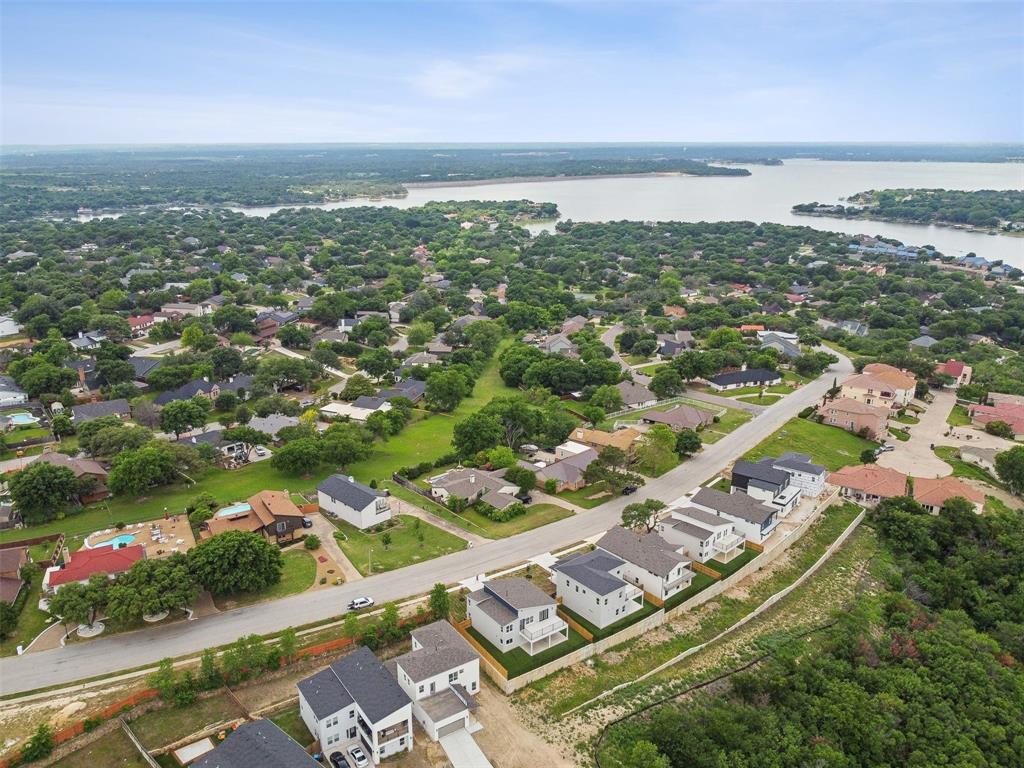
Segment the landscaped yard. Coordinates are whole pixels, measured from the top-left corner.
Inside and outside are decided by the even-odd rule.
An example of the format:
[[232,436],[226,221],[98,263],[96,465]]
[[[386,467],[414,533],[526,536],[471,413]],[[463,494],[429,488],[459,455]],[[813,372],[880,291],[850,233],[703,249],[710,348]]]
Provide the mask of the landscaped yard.
[[781,395],[773,394],[766,394],[764,395],[748,395],[735,398],[740,401],[756,405],[767,406],[771,405],[779,401],[782,397]]
[[681,604],[696,594],[715,583],[713,578],[703,573],[695,573],[694,578],[689,587],[674,595],[665,602],[665,611],[670,610]]
[[204,728],[243,717],[245,713],[233,702],[227,693],[221,693],[208,698],[200,699],[186,708],[169,706],[142,715],[128,724],[145,748],[150,750],[159,748],[179,739],[186,737]]
[[571,628],[568,629],[568,639],[551,648],[532,656],[525,651],[519,648],[504,653],[498,650],[471,626],[467,630],[506,670],[510,679],[543,665],[588,644],[584,637]]
[[339,529],[334,535],[348,559],[364,576],[392,570],[464,549],[467,543],[457,536],[409,515],[399,515],[394,518],[399,524],[387,529],[386,533],[390,534],[390,542],[386,548],[383,541],[385,532],[375,533],[371,530],[363,531],[343,521],[334,521]]
[[952,409],[947,417],[947,423],[952,426],[968,426],[972,423],[966,407],[962,405],[956,404]]
[[750,549],[744,549],[742,553],[738,556],[726,563],[713,559],[705,563],[708,567],[718,572],[724,579],[737,571],[760,554],[754,550]]
[[215,598],[215,603],[220,610],[227,610],[266,600],[277,599],[304,591],[313,585],[316,574],[316,561],[313,555],[301,548],[293,548],[283,553],[284,565],[280,581],[268,589],[260,592],[247,593],[219,596]]
[[581,625],[592,634],[595,641],[611,636],[625,628],[640,621],[659,610],[658,606],[645,600],[642,607],[633,613],[603,628],[598,627],[563,605],[561,609],[575,621]]
[[839,428],[804,419],[794,418],[744,455],[744,459],[755,461],[766,456],[776,457],[788,451],[794,451],[809,455],[813,461],[833,471],[847,465],[860,463],[860,455],[864,450],[876,448],[878,444],[862,438]]
[[269,717],[269,719],[277,725],[297,742],[304,747],[315,741],[301,717],[298,705],[297,704]]
[[18,645],[26,646],[49,625],[48,621],[49,615],[37,607],[40,598],[43,573],[42,569],[37,569],[27,590],[23,609],[19,615],[15,631],[0,642],[0,656],[8,656],[16,654]]
[[1005,485],[985,469],[960,459],[957,448],[952,446],[936,446],[933,451],[937,456],[951,466],[954,476],[977,480],[1005,490]]
[[31,440],[50,437],[51,434],[49,428],[29,428],[15,429],[9,432],[3,433],[3,442],[10,447]]
[[117,729],[101,737],[91,744],[70,754],[52,765],[56,768],[148,768],[148,764],[137,750],[123,730]]
[[[563,491],[557,494],[557,497],[582,508],[589,509],[604,503],[615,497],[610,493],[606,493],[606,487],[605,482],[602,481],[578,490]],[[588,498],[589,496],[599,496],[598,498]]]
[[702,443],[711,444],[716,442],[752,418],[752,414],[744,410],[728,408],[723,416],[721,416],[718,422],[708,425],[700,434]]

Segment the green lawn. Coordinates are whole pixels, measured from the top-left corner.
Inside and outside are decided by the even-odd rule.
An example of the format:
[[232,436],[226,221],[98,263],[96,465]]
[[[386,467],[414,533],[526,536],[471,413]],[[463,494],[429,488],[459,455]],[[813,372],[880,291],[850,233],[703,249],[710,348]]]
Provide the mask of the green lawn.
[[952,468],[954,476],[977,480],[1005,490],[1005,485],[986,470],[959,458],[958,449],[952,446],[937,446],[933,450],[938,457],[949,464]]
[[70,754],[53,764],[54,768],[148,768],[149,764],[143,758],[122,729],[118,728],[101,737],[91,744]]
[[897,415],[895,418],[896,421],[902,424],[911,425],[919,423],[920,419],[908,413],[904,413],[903,415]]
[[186,737],[208,726],[243,717],[244,714],[225,692],[211,697],[198,700],[188,707],[167,707],[145,714],[131,721],[129,725],[145,748],[151,750],[159,748],[179,739]]
[[269,717],[269,719],[277,725],[297,742],[304,747],[312,743],[314,740],[301,717],[297,704]]
[[902,430],[894,427],[889,427],[888,432],[892,437],[900,441],[905,442],[910,439],[910,435]]
[[[390,533],[391,541],[386,550],[382,538],[384,533],[375,533],[370,530],[364,531],[342,521],[335,521],[340,530],[334,534],[345,554],[361,574],[377,573],[393,570],[461,550],[467,546],[464,540],[435,526],[408,515],[400,515],[394,518],[399,524],[386,530]],[[422,544],[417,535],[416,526],[417,520],[423,536]]]
[[700,432],[702,443],[709,444],[715,443],[723,437],[751,419],[753,415],[747,411],[729,408],[717,423],[710,424],[704,430]]
[[658,606],[645,600],[641,609],[603,628],[598,627],[563,605],[562,610],[593,635],[595,641],[611,636],[625,628],[642,620],[659,610]]
[[743,458],[752,461],[768,456],[776,457],[788,451],[800,452],[811,456],[812,460],[833,471],[847,465],[860,463],[860,453],[866,449],[874,449],[879,444],[862,438],[839,428],[804,419],[794,418],[745,454]]
[[636,369],[636,371],[645,375],[652,376],[660,369],[669,365],[669,363],[661,362],[642,366]]
[[20,612],[14,632],[0,642],[0,656],[16,655],[18,645],[26,646],[49,625],[47,621],[49,614],[39,609],[38,604],[40,598],[43,573],[42,569],[37,569],[29,586],[22,611]]
[[952,409],[947,417],[947,423],[952,426],[968,426],[972,423],[965,406],[957,404]]
[[639,365],[650,362],[652,358],[646,356],[630,354],[622,355],[623,360],[628,364],[632,366]]
[[702,573],[696,573],[689,587],[673,596],[668,599],[665,603],[665,611],[670,610],[683,603],[691,597],[715,583],[714,578]]
[[26,428],[16,429],[3,434],[3,441],[6,445],[11,446],[17,445],[26,441],[42,438],[50,437],[51,434],[49,428]]
[[737,571],[760,554],[754,550],[750,549],[744,549],[742,553],[725,564],[715,559],[708,561],[706,565],[719,573],[724,579]]
[[520,648],[504,653],[498,650],[471,626],[467,630],[506,670],[510,679],[516,677],[543,665],[588,644],[584,637],[570,627],[568,631],[568,639],[549,649],[532,656]]
[[214,599],[218,609],[225,610],[267,600],[274,600],[304,591],[313,585],[316,574],[316,561],[313,555],[303,549],[295,548],[283,553],[284,565],[280,582],[267,589],[262,591],[220,596]]
[[590,499],[586,497],[600,493],[606,489],[605,483],[602,481],[578,490],[563,491],[557,494],[557,497],[582,508],[589,509],[604,503],[614,498],[614,494],[601,496],[600,498]]
[[[986,496],[983,510],[985,514],[1008,513],[1014,511],[1005,502],[993,496]],[[1024,510],[1024,499],[1017,505],[1016,510],[1020,511]]]
[[768,406],[778,402],[782,397],[781,395],[773,394],[766,394],[764,395],[753,395],[741,396],[734,399],[740,400],[740,401],[757,405]]
[[762,388],[759,386],[752,386],[730,390],[721,393],[708,389],[710,393],[733,398],[759,394],[763,389],[765,392],[783,395],[793,392],[793,387],[784,384],[780,384]]

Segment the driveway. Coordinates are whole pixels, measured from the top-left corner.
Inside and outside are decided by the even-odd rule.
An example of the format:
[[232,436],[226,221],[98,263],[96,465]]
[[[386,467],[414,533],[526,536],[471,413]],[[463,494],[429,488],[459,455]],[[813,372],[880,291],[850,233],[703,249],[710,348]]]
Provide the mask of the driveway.
[[[934,395],[934,400],[920,417],[919,423],[909,426],[910,439],[904,442],[891,437],[887,442],[895,446],[895,450],[879,456],[877,462],[880,466],[891,468],[909,475],[930,478],[944,477],[952,474],[952,467],[935,455],[931,446],[950,442],[944,435],[949,428],[946,420],[956,401],[955,394],[948,392],[939,392]],[[894,420],[891,424],[898,425]]]
[[320,539],[321,545],[338,565],[346,582],[360,581],[363,577],[344,554],[333,535],[336,530],[335,526],[321,514],[309,514],[309,518],[313,524],[312,530]]
[[442,737],[440,743],[454,768],[493,768],[490,762],[479,747],[471,734],[466,729],[461,729],[453,733]]

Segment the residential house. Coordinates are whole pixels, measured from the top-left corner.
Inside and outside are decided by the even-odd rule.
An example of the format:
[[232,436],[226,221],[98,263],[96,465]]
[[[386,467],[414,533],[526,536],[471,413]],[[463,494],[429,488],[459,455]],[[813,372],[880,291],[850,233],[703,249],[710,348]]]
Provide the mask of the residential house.
[[646,387],[640,384],[630,381],[621,381],[614,386],[620,392],[625,406],[630,409],[641,409],[651,407],[657,403],[657,396]]
[[641,421],[646,424],[660,424],[670,427],[675,433],[686,429],[695,430],[705,427],[714,422],[714,412],[684,404],[678,404],[664,411],[651,410],[644,413],[641,417]]
[[518,486],[509,483],[498,473],[479,469],[459,467],[451,470],[431,480],[431,496],[447,505],[449,498],[460,498],[471,504],[479,500],[497,509],[501,510],[520,502],[516,497],[519,492]]
[[842,496],[868,506],[873,506],[883,499],[899,497],[907,494],[907,476],[893,469],[882,467],[875,464],[846,466],[829,474],[828,483],[839,487]]
[[143,314],[145,315],[135,316],[127,318],[131,331],[132,338],[139,338],[145,335],[148,331],[155,323],[153,314]]
[[950,377],[954,381],[948,386],[951,388],[957,388],[970,384],[973,371],[972,367],[967,365],[961,361],[950,359],[944,363],[938,364],[935,369],[936,374]]
[[844,396],[828,401],[817,407],[816,412],[822,419],[822,423],[839,427],[855,434],[862,435],[873,440],[879,440],[887,434],[888,422],[890,411],[888,407],[872,405]]
[[204,316],[213,312],[213,305],[207,304],[203,305],[194,303],[167,303],[162,306],[159,313],[166,317],[181,316],[193,316],[195,317]]
[[22,546],[9,547],[11,548],[0,549],[0,602],[13,604],[25,585],[20,574],[21,568],[30,562],[28,547]]
[[0,315],[0,338],[14,336],[21,334],[22,330],[22,326],[12,318],[6,315]]
[[246,426],[267,434],[276,441],[279,432],[283,429],[298,426],[300,422],[299,418],[278,413],[269,414],[265,417],[257,416],[253,416]]
[[766,457],[756,462],[740,460],[735,463],[732,471],[730,494],[742,493],[776,509],[779,518],[784,518],[796,508],[802,498],[802,491],[793,483],[789,473],[773,466],[777,459],[770,457]]
[[951,498],[964,498],[972,504],[976,513],[981,514],[985,501],[985,494],[969,485],[959,478],[952,476],[938,478],[914,478],[913,496],[916,501],[932,514],[938,514]]
[[438,363],[439,359],[437,355],[426,352],[421,352],[408,356],[402,363],[400,367],[401,372],[416,366],[428,367]]
[[337,474],[328,477],[317,486],[319,507],[328,514],[339,518],[361,529],[369,528],[389,520],[392,515],[389,495],[356,481],[353,477]]
[[933,346],[938,343],[938,340],[926,334],[924,334],[914,339],[909,342],[910,346],[925,349],[929,349]]
[[388,303],[388,313],[389,323],[396,324],[401,322],[401,313],[408,305],[408,303],[404,301],[393,301]]
[[679,330],[672,333],[657,334],[658,350],[658,354],[664,358],[674,358],[686,350],[694,348],[696,343],[691,331]]
[[586,552],[577,552],[561,558],[551,567],[557,595],[564,606],[596,627],[604,628],[643,608],[643,590],[625,580],[623,572],[627,562],[601,549]]
[[682,555],[656,532],[640,533],[615,525],[596,542],[597,548],[616,556],[624,561],[620,572],[623,579],[636,585],[660,601],[664,601],[688,587],[692,581],[694,574],[689,567],[691,561]]
[[631,453],[642,436],[641,432],[631,427],[608,432],[580,427],[572,430],[569,436],[570,441],[595,449],[600,453],[605,448],[611,446],[619,449],[627,453]]
[[[578,490],[586,486],[584,474],[587,467],[598,458],[598,453],[592,448],[568,441],[562,445],[556,448],[556,456],[560,455],[559,460],[540,466],[534,465],[524,461],[518,463],[535,473],[538,487],[544,488],[549,480],[554,480],[556,493],[568,490]],[[574,446],[576,450],[566,446]]]
[[145,558],[145,547],[139,544],[120,547],[114,544],[88,548],[83,548],[71,553],[64,563],[51,566],[45,572],[43,578],[43,588],[45,592],[52,593],[68,583],[86,583],[93,574],[104,573],[111,579],[131,568],[134,563]]
[[451,733],[469,728],[472,722],[471,712],[479,706],[474,697],[480,690],[479,655],[462,635],[447,621],[442,620],[414,629],[411,634],[412,650],[387,662],[386,666],[412,701],[412,714],[434,742]]
[[65,454],[55,451],[51,451],[42,454],[36,459],[36,463],[46,463],[67,469],[73,472],[79,485],[78,498],[80,503],[87,504],[106,498],[110,495],[107,485],[108,471],[97,461],[84,458],[72,458]]
[[396,381],[390,388],[380,391],[377,396],[382,399],[389,400],[400,397],[408,399],[411,403],[417,403],[423,399],[425,392],[426,384],[424,381],[410,378]]
[[668,516],[658,522],[657,530],[664,540],[693,561],[705,563],[713,559],[723,563],[729,562],[744,551],[744,538],[737,534],[735,525],[732,521],[697,507],[684,506],[671,509]]
[[95,331],[85,332],[80,331],[77,337],[69,340],[69,342],[74,349],[79,352],[84,352],[96,350],[100,347],[101,342],[107,339],[106,335],[100,332]]
[[380,397],[363,395],[357,398],[351,403],[343,401],[331,402],[319,409],[322,416],[333,419],[347,418],[359,422],[365,422],[372,413],[389,411],[392,407],[389,401]]
[[519,648],[532,656],[568,640],[568,625],[557,613],[557,601],[530,581],[520,577],[495,579],[485,582],[482,588],[467,595],[467,613],[473,629],[503,654]]
[[887,383],[895,393],[895,399],[896,407],[906,407],[914,398],[917,380],[916,376],[908,371],[883,363],[870,363],[864,367],[863,372],[881,379]]
[[300,716],[324,753],[329,755],[336,751],[343,751],[354,742],[360,745],[375,765],[384,759],[413,749],[412,701],[394,677],[367,647],[360,646],[352,652],[315,674],[297,683]]
[[535,343],[536,348],[548,354],[556,354],[572,358],[578,357],[578,346],[573,342],[563,333],[558,333],[546,337],[540,340]]
[[201,538],[206,539],[229,530],[240,530],[258,533],[266,538],[279,542],[283,540],[294,540],[296,531],[301,531],[303,515],[286,492],[265,490],[248,498],[244,504],[236,504],[215,513],[214,517],[204,523],[204,528],[200,534]]
[[23,404],[28,402],[28,395],[15,381],[12,377],[4,375],[0,375],[0,406],[6,406]]
[[246,399],[246,394],[253,384],[253,377],[245,374],[239,374],[219,382],[210,382],[208,378],[197,379],[189,382],[176,389],[160,393],[154,400],[154,405],[163,406],[178,400],[188,400],[198,396],[203,397],[213,402],[224,392],[231,392],[239,396],[242,400]]
[[64,367],[74,370],[78,379],[78,387],[76,388],[79,392],[72,390],[74,394],[84,394],[94,390],[100,389],[103,383],[102,379],[96,371],[96,359],[89,357],[77,360],[65,360]]
[[1015,438],[1019,438],[1024,435],[1024,405],[1019,405],[1007,400],[1000,400],[999,404],[991,406],[976,404],[968,404],[967,409],[973,425],[983,428],[993,422],[1003,422],[1009,426]]
[[139,356],[131,356],[126,361],[133,366],[134,372],[134,378],[136,382],[146,382],[153,371],[157,369],[164,361],[160,358],[155,358]]
[[866,336],[870,329],[868,324],[853,320],[842,320],[836,324],[836,327],[845,332],[854,335],[862,337]]
[[709,379],[709,385],[713,391],[725,391],[750,387],[767,387],[782,383],[782,376],[778,372],[765,369],[740,369],[742,370],[721,373]]
[[191,768],[279,768],[321,768],[321,764],[312,758],[303,747],[270,720],[260,719],[254,721],[244,722],[228,733],[224,740],[191,764]]
[[691,498],[691,505],[732,521],[735,525],[737,533],[755,544],[762,544],[774,530],[778,523],[778,514],[776,508],[763,503],[754,498],[743,493],[726,493],[706,487],[701,489]]
[[810,456],[801,453],[791,452],[786,452],[777,459],[773,460],[772,466],[777,470],[781,470],[790,475],[792,485],[800,489],[804,498],[816,498],[824,491],[827,475],[827,471],[825,467],[812,463]]
[[589,319],[580,315],[576,315],[564,321],[561,327],[561,333],[567,336],[580,331],[587,326]]
[[178,438],[176,443],[194,448],[200,445],[211,445],[225,458],[243,460],[248,458],[248,447],[242,441],[229,441],[224,439],[224,429],[214,429]]
[[427,343],[424,348],[426,353],[435,356],[445,356],[449,354],[453,351],[453,347],[445,343],[439,336]]
[[964,445],[959,448],[958,452],[961,459],[965,461],[981,468],[993,474],[995,473],[995,457],[1000,451],[993,448],[984,448],[976,446],[970,446]]
[[80,404],[72,406],[72,419],[77,425],[90,420],[106,416],[116,416],[124,420],[131,417],[131,408],[129,402],[123,398],[112,400]]
[[797,342],[790,341],[777,333],[772,332],[764,335],[761,339],[761,349],[774,349],[782,356],[791,359],[799,358],[803,354]]

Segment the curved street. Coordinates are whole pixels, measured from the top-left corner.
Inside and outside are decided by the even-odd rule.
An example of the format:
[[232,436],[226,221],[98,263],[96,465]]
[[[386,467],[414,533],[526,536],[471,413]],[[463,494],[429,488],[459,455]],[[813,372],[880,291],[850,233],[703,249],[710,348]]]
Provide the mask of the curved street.
[[805,408],[818,403],[836,379],[853,371],[849,359],[841,357],[840,362],[814,380],[754,416],[751,420],[659,478],[650,479],[634,496],[616,498],[595,508],[515,536],[482,544],[436,559],[325,590],[316,590],[184,622],[103,638],[58,649],[0,659],[0,681],[6,695],[77,681],[155,663],[164,658],[185,655],[232,642],[242,635],[270,633],[339,616],[351,598],[366,594],[381,603],[425,592],[433,583],[451,584],[490,572],[548,551],[554,551],[600,533],[619,522],[625,505],[651,497],[671,502],[716,474]]

